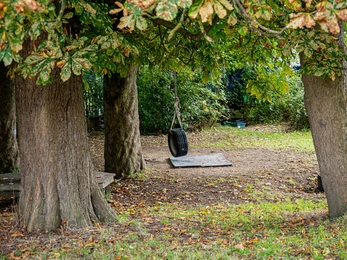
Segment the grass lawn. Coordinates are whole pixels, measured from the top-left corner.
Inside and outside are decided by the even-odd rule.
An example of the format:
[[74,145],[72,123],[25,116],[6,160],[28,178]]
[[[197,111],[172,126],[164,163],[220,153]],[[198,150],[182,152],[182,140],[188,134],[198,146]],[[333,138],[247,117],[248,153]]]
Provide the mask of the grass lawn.
[[[197,204],[183,204],[178,200],[172,203],[157,203],[148,205],[141,203],[118,207],[112,196],[108,199],[120,218],[117,223],[98,224],[86,229],[68,230],[63,226],[55,232],[47,232],[41,231],[30,233],[17,229],[13,220],[13,211],[0,212],[0,228],[7,230],[0,233],[0,259],[347,259],[347,216],[332,220],[327,219],[327,206],[324,193],[313,193],[301,198],[293,194],[279,200],[266,200],[267,196],[260,196],[263,191],[271,194],[271,190],[255,190],[251,184],[242,189],[249,199],[239,203],[219,202],[207,205]],[[309,132],[262,131],[255,129],[240,130],[228,127],[222,127],[196,134],[199,142],[192,141],[194,147],[220,147],[224,149],[231,149],[226,137],[232,137],[234,144],[232,149],[245,149],[249,147],[270,148],[285,152],[314,153],[311,137]],[[149,171],[131,177],[146,179]]]

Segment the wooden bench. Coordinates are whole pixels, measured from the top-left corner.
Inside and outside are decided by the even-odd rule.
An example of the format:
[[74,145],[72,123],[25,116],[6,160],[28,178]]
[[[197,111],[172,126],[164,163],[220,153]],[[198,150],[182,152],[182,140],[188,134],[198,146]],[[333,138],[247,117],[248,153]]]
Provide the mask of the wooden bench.
[[[12,173],[0,174],[0,197],[3,198],[14,198],[19,197],[20,185],[21,174],[18,172],[16,173]],[[104,190],[107,195],[110,191],[110,187],[109,186],[114,180],[115,174],[111,173],[101,172],[95,172],[95,176],[97,181],[100,188]]]

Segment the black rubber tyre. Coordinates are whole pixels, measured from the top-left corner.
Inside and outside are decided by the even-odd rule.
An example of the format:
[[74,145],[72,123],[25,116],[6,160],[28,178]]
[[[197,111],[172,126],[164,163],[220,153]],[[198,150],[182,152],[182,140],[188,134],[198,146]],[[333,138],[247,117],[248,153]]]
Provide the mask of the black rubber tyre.
[[168,136],[168,143],[171,154],[175,157],[178,157],[187,155],[188,151],[188,141],[184,130],[180,128],[176,128],[169,131]]

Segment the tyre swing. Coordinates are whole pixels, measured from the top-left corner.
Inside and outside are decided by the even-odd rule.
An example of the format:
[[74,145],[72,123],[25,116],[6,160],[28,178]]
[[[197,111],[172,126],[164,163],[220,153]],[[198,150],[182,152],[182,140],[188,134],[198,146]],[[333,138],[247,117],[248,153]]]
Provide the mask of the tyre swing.
[[[188,151],[188,142],[184,129],[183,129],[180,117],[179,104],[179,99],[177,94],[176,77],[176,72],[174,72],[174,87],[175,93],[174,110],[174,114],[171,126],[168,133],[168,143],[171,154],[175,157],[179,157],[187,155]],[[180,128],[173,128],[175,121],[176,117],[179,124]]]

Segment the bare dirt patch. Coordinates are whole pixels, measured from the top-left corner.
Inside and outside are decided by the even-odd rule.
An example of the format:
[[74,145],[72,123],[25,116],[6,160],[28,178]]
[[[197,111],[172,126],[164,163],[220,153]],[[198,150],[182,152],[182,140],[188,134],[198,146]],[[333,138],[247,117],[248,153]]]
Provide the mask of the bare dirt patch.
[[[232,167],[206,167],[184,168],[174,168],[169,161],[170,153],[167,143],[167,135],[159,136],[142,136],[143,152],[148,170],[144,173],[145,177],[131,178],[119,180],[112,185],[112,198],[115,202],[116,209],[132,206],[144,205],[148,206],[163,203],[197,204],[206,205],[217,203],[238,203],[257,200],[277,201],[289,198],[302,198],[306,196],[316,196],[318,168],[315,155],[311,153],[284,152],[268,149],[248,149],[226,150],[219,148],[190,148],[188,155],[193,155],[217,153],[222,153],[232,163]],[[102,135],[92,135],[91,140],[91,147],[94,163],[98,169],[103,170],[103,161],[102,150],[103,139]],[[200,141],[201,135],[194,133],[187,133],[189,144],[193,146]],[[268,128],[266,131],[279,130],[276,128],[272,129]]]

